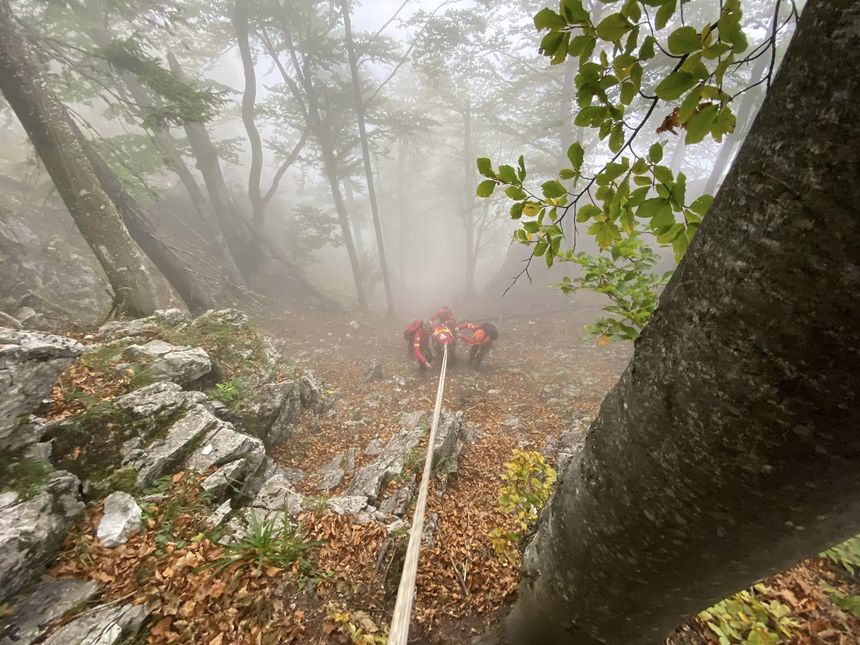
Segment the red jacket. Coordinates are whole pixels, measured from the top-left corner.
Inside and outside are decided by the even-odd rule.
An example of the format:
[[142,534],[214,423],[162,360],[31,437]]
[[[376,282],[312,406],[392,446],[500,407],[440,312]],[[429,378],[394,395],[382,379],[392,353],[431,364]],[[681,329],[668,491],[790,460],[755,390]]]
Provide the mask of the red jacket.
[[412,341],[412,350],[419,363],[423,365],[430,365],[422,350],[422,346],[426,346],[426,343],[429,341],[430,335],[426,330],[424,326],[421,326],[414,334]]
[[457,331],[464,330],[472,332],[468,334],[458,334],[459,338],[466,343],[470,345],[491,345],[493,340],[479,324],[473,323],[462,323],[456,326]]

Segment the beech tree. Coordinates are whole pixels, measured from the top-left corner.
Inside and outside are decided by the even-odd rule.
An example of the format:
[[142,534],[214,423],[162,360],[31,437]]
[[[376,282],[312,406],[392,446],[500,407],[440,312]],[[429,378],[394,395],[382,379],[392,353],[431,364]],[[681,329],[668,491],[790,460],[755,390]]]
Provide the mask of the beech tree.
[[857,369],[860,340],[860,221],[856,215],[860,196],[860,138],[850,125],[860,119],[860,72],[833,64],[860,56],[860,6],[851,0],[812,0],[807,4],[784,61],[727,178],[637,342],[631,362],[603,404],[578,453],[559,480],[557,492],[540,519],[536,535],[526,551],[518,599],[506,623],[506,638],[513,643],[660,643],[684,618],[751,584],[860,531],[860,392]]
[[154,311],[156,304],[154,289],[142,255],[131,238],[116,207],[100,184],[82,148],[65,107],[49,88],[43,70],[34,63],[27,49],[26,41],[18,31],[8,0],[1,0],[0,5],[0,89],[22,124],[76,224],[102,267],[113,290],[116,311],[130,315],[147,315]]

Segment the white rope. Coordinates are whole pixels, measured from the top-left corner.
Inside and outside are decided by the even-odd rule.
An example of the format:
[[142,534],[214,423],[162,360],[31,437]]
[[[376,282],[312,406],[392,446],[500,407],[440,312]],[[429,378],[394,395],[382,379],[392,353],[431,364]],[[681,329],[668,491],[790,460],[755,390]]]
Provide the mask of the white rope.
[[428,442],[421,482],[411,527],[409,540],[388,638],[388,645],[406,645],[407,641],[414,598],[419,554],[423,531],[424,517],[429,485],[436,431],[440,415],[445,382],[447,362],[447,346],[445,346],[432,422]]

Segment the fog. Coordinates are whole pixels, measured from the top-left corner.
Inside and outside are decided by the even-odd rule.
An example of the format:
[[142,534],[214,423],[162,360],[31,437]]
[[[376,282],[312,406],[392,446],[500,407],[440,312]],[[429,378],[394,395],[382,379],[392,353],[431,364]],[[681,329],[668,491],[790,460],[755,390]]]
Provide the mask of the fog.
[[[394,309],[401,320],[448,302],[478,312],[568,307],[600,297],[580,292],[568,297],[549,287],[578,272],[572,263],[536,264],[511,287],[534,247],[511,242],[519,224],[508,215],[512,203],[499,188],[490,199],[476,198],[476,157],[489,157],[493,164],[514,164],[521,153],[529,168],[529,184],[536,188],[566,166],[566,148],[577,139],[587,148],[586,167],[595,171],[612,156],[594,129],[575,127],[577,58],[553,66],[538,50],[541,37],[531,20],[544,1],[396,0],[353,2],[348,5],[368,150],[364,159],[341,2],[290,0],[279,2],[57,2],[19,0],[11,8],[46,84],[132,196],[158,236],[193,275],[194,288],[211,290],[216,302],[252,302],[273,312],[316,306],[312,291],[347,311],[362,309],[362,289],[368,315],[382,315],[388,309],[383,271],[387,269]],[[13,315],[42,301],[84,323],[104,314],[108,286],[14,111],[0,98],[0,168],[8,266],[25,266],[11,255],[35,245],[41,254],[56,242],[56,267],[42,267],[5,281],[0,307]],[[760,83],[744,93],[748,103],[735,131],[722,142],[710,140],[685,148],[676,132],[656,132],[669,109],[658,108],[641,129],[634,148],[644,152],[654,141],[665,143],[665,164],[686,175],[689,201],[719,185],[760,104],[766,86]],[[753,49],[770,38],[771,4],[749,2],[747,34]],[[598,244],[570,217],[565,225],[565,246],[596,254]],[[750,63],[738,67],[726,84],[729,95],[757,82],[762,72]],[[74,296],[48,278],[65,266],[88,306],[77,308]],[[158,275],[165,270],[150,266],[162,298],[179,305],[182,297]],[[674,266],[671,250],[645,232],[661,256],[660,271]],[[685,2],[688,17],[713,14],[712,2]],[[627,109],[633,123],[649,107],[645,92]],[[244,66],[236,15],[243,7],[247,44]],[[793,25],[780,32],[773,67],[778,67]],[[368,166],[376,196],[379,234],[375,228],[367,178]],[[658,51],[656,68],[671,60]],[[378,234],[388,258],[381,263]]]

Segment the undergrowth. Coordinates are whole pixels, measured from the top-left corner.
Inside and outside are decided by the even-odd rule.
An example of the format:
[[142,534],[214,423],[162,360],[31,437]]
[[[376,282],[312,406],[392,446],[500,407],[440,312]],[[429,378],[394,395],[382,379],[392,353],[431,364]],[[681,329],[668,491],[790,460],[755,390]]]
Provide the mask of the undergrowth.
[[788,606],[776,600],[762,601],[757,595],[771,592],[764,584],[757,584],[752,589],[741,591],[700,613],[698,617],[717,638],[720,645],[776,645],[789,639],[799,623],[791,617],[791,611]]

